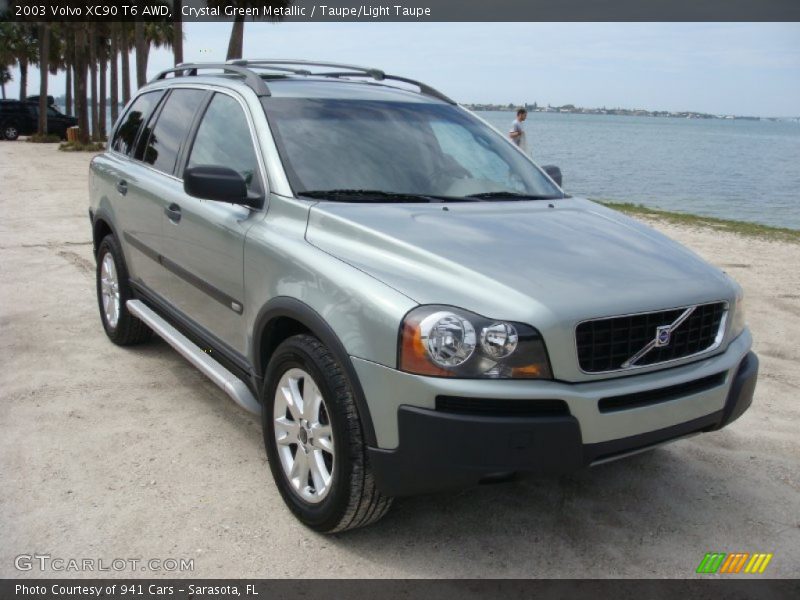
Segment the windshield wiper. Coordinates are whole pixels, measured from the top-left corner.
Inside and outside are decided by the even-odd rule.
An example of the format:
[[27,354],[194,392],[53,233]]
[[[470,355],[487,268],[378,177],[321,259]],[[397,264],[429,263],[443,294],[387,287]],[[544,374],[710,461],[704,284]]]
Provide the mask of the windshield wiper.
[[494,192],[488,192],[469,195],[467,198],[482,199],[503,199],[526,200],[539,200],[562,199],[564,196],[542,195],[534,195],[508,191],[496,191]]
[[389,192],[381,190],[357,189],[335,189],[331,190],[307,190],[298,192],[298,196],[344,201],[373,202],[427,202],[474,201],[475,199],[455,197],[396,192]]

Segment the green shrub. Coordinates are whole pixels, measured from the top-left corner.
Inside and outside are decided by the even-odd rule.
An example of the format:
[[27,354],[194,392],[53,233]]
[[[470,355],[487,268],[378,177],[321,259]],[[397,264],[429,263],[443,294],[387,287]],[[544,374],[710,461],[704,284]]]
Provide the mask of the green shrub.
[[61,141],[61,137],[56,134],[49,134],[45,135],[35,134],[29,137],[27,141],[33,143],[57,143]]
[[101,142],[90,142],[87,144],[82,144],[79,142],[64,142],[59,146],[59,150],[73,152],[100,152],[105,150],[105,143]]

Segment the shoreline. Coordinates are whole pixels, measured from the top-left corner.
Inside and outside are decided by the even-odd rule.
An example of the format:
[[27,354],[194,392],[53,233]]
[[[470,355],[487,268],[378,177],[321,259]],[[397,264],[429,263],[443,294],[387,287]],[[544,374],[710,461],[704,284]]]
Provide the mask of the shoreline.
[[800,230],[770,226],[752,222],[720,218],[681,212],[669,211],[658,208],[653,208],[640,204],[625,202],[618,202],[610,199],[588,198],[607,207],[632,216],[660,220],[673,224],[693,227],[697,227],[762,239],[800,244]]

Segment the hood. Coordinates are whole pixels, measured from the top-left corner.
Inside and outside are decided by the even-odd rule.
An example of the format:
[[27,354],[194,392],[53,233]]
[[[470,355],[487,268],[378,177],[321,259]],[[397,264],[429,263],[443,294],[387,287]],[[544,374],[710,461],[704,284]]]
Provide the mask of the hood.
[[733,299],[736,289],[730,279],[689,250],[651,228],[596,203],[578,198],[552,201],[496,202],[433,204],[364,204],[321,202],[311,208],[306,237],[310,243],[378,279],[421,304],[444,304],[462,307],[488,317],[526,322],[540,328],[569,325],[588,318],[664,309],[695,303]]

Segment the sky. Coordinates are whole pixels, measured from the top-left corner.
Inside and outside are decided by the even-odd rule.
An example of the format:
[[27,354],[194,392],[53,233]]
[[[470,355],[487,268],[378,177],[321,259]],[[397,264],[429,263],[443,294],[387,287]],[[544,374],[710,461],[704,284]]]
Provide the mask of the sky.
[[[800,116],[800,23],[281,23],[247,22],[245,28],[244,57],[297,58],[344,62],[373,67],[425,81],[461,103],[530,103],[592,107],[615,107],[762,116]],[[184,58],[188,61],[224,60],[231,27],[229,23],[186,23]],[[171,50],[152,50],[148,67],[148,78],[173,64]],[[63,73],[51,78],[52,95],[63,94],[65,82]],[[28,94],[38,93],[38,69],[30,72]],[[18,72],[7,90],[10,98],[18,94]]]

